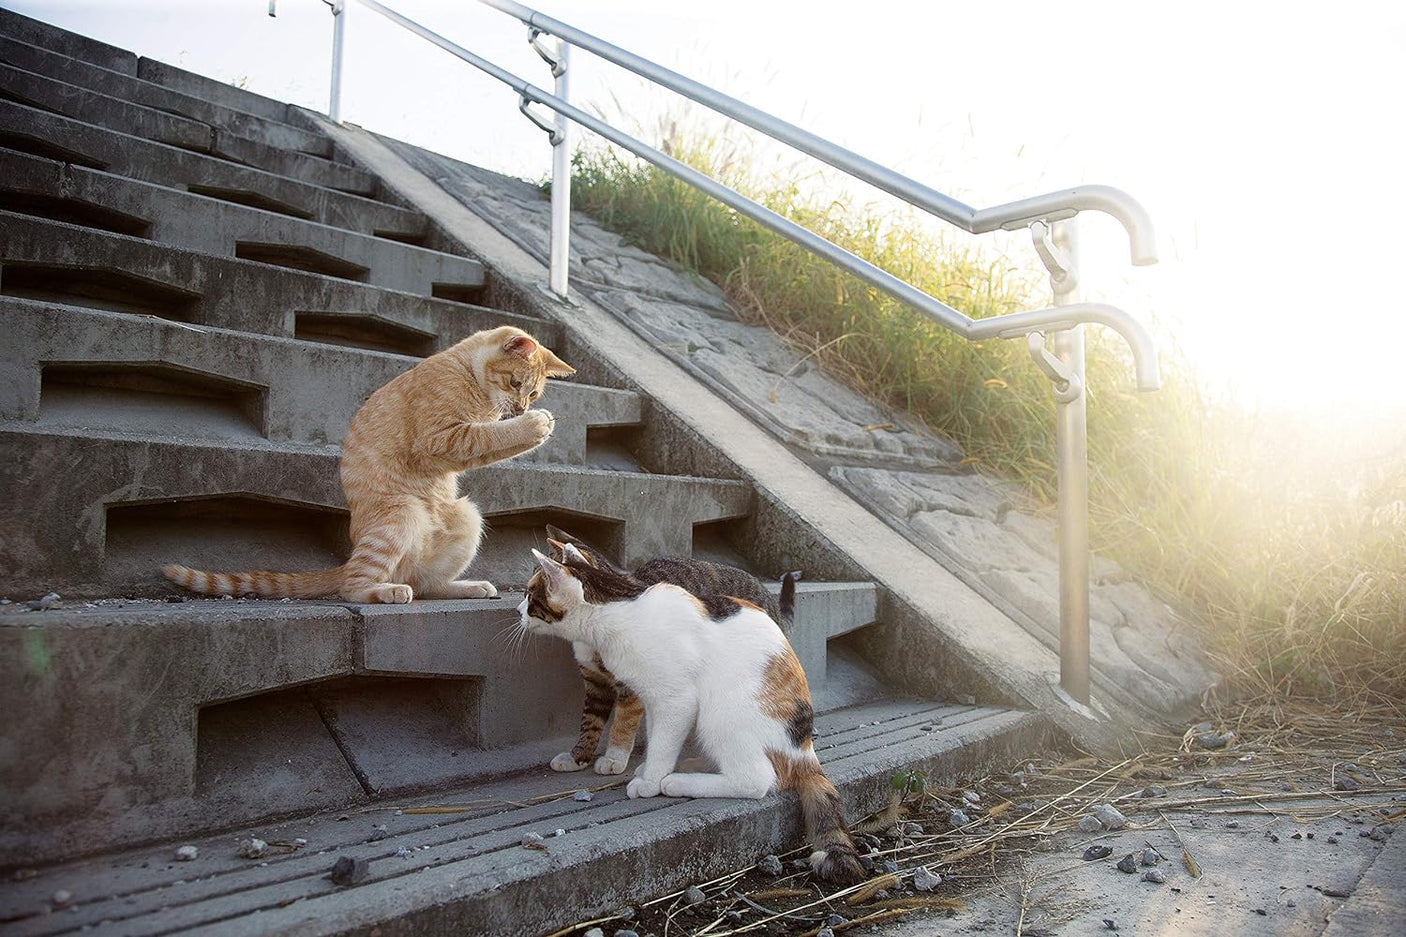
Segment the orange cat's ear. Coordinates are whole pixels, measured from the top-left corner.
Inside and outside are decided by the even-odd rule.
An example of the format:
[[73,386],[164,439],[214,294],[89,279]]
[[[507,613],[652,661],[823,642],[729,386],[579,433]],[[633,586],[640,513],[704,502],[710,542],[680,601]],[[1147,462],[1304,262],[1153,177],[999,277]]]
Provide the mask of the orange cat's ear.
[[544,346],[541,350],[543,362],[546,368],[546,377],[553,378],[564,377],[575,373],[576,369],[565,363]]
[[536,340],[526,335],[515,335],[504,343],[501,350],[508,355],[528,359],[541,347]]

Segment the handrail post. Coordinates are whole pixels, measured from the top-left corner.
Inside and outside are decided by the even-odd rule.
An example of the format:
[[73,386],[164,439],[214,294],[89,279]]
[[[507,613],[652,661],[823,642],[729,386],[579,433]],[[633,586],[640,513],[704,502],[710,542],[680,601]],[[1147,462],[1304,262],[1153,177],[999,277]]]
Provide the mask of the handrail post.
[[[553,149],[551,207],[550,260],[549,284],[551,291],[564,300],[568,295],[571,177],[570,122],[562,112],[556,112],[556,132],[552,140]],[[553,70],[555,78],[554,95],[564,101],[569,101],[569,44],[561,39],[557,62]]]
[[328,0],[333,19],[333,42],[328,116],[331,122],[341,124],[341,83],[347,0]]
[[[1086,411],[1085,341],[1083,324],[1052,333],[1051,348],[1070,375],[1070,393],[1056,394],[1056,451],[1057,455],[1060,622],[1060,668],[1062,689],[1078,702],[1088,706],[1090,698],[1089,569],[1087,432]],[[1052,240],[1060,270],[1050,267],[1054,305],[1070,305],[1079,302],[1077,229],[1075,218],[1053,223]],[[1048,267],[1051,261],[1040,252]]]

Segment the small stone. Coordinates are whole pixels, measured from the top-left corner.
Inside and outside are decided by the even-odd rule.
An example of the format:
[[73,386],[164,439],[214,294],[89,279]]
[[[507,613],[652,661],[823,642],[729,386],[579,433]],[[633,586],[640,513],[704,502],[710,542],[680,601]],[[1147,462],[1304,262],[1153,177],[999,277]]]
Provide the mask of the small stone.
[[1167,795],[1167,788],[1157,785],[1152,785],[1143,789],[1140,796],[1144,798],[1149,798],[1163,796]]
[[981,799],[980,794],[974,791],[969,790],[963,792],[962,797],[965,802],[969,804],[978,804]]
[[1267,833],[1267,838],[1273,843],[1277,843],[1281,840],[1278,835],[1274,833]]
[[1224,749],[1230,740],[1230,734],[1223,735],[1219,735],[1212,733],[1203,733],[1195,737],[1196,744],[1204,749],[1213,750]]
[[886,889],[879,889],[873,896],[875,900],[883,900],[890,897],[890,892]]
[[791,864],[793,868],[800,870],[809,868],[809,862],[805,859],[795,859]]
[[691,886],[686,890],[684,898],[687,905],[691,906],[703,903],[707,899],[705,894],[698,886]]
[[1118,929],[1116,924],[1113,919],[1103,919],[1102,923],[1104,924],[1106,929],[1115,931]]
[[835,937],[835,932],[829,927],[824,927],[817,930],[815,937]]
[[581,937],[605,937],[604,932],[600,927],[593,927],[586,931]]
[[588,790],[578,790],[573,796],[573,800],[577,802],[590,802],[593,798],[593,793]]
[[1297,906],[1297,902],[1291,898],[1290,900],[1286,901],[1286,908],[1294,908]]
[[46,611],[52,608],[59,606],[61,597],[56,592],[50,592],[40,599],[26,602],[24,606],[33,611]]
[[1238,820],[1231,820],[1226,822],[1226,827],[1230,829],[1238,829],[1241,825]]
[[61,910],[69,907],[74,903],[75,899],[72,893],[65,889],[59,889],[52,894],[50,901],[53,908],[57,910]]
[[1360,785],[1357,781],[1350,777],[1345,775],[1340,775],[1335,778],[1334,783],[1334,789],[1340,791],[1355,791],[1360,789]]
[[1113,851],[1111,847],[1103,844],[1090,845],[1084,852],[1082,858],[1086,861],[1091,861],[1103,859],[1111,856]]
[[330,880],[335,884],[341,886],[350,886],[359,884],[369,878],[369,862],[365,858],[349,856],[343,856],[336,861],[329,875]]
[[199,852],[198,848],[193,845],[183,845],[176,849],[174,853],[175,860],[180,861],[192,861],[198,858]]
[[733,909],[725,912],[725,917],[730,921],[734,923],[739,923],[743,921],[745,916],[742,911]]
[[237,850],[237,855],[242,858],[251,859],[261,859],[266,855],[268,848],[267,843],[261,839],[252,837],[241,842]]
[[904,834],[910,836],[919,836],[924,834],[924,828],[920,825],[916,823],[907,823],[903,825]]
[[1196,733],[1206,733],[1212,731],[1213,727],[1212,723],[1208,722],[1201,722],[1192,727],[1192,731]]
[[868,856],[860,856],[859,861],[863,869],[867,871],[872,871],[874,866],[873,859]]
[[546,851],[547,847],[542,836],[535,832],[527,832],[522,836],[521,845],[525,848]]
[[626,928],[627,929],[617,929],[614,933],[614,937],[639,937],[638,933],[635,930]]
[[1339,843],[1338,836],[1330,835],[1326,841],[1329,844],[1335,845]]
[[925,866],[920,866],[914,871],[913,884],[914,888],[922,892],[929,892],[935,889],[942,881],[941,876],[933,873]]
[[881,863],[881,866],[887,874],[897,874],[900,868],[895,860],[886,860]]
[[952,827],[961,827],[965,826],[971,822],[967,813],[962,810],[955,809],[950,811],[949,816],[949,822]]
[[369,841],[378,841],[388,836],[388,826],[384,824],[373,825],[371,836],[369,836]]
[[921,727],[921,731],[931,733],[937,728],[934,724],[930,723]]
[[395,853],[396,857],[403,858],[407,858],[413,855],[413,850],[405,846],[400,846]]
[[1164,884],[1166,881],[1166,876],[1163,870],[1154,868],[1145,871],[1142,877],[1143,881],[1159,884]]
[[1311,831],[1306,834],[1306,838],[1311,840],[1315,838],[1315,834]]
[[1086,833],[1095,833],[1099,832],[1103,829],[1103,825],[1096,817],[1091,814],[1086,814],[1079,819],[1079,829]]
[[969,706],[975,704],[975,699],[973,695],[967,694],[961,694],[957,696],[957,702],[961,705],[965,705]]
[[831,913],[825,922],[828,927],[834,927],[846,923],[848,919],[846,919],[842,914]]
[[565,835],[566,831],[562,828],[558,828],[553,831],[552,836],[555,837],[560,837]]
[[1131,852],[1119,860],[1116,867],[1119,871],[1128,874],[1132,874],[1136,872],[1138,865],[1136,857]]
[[777,856],[773,854],[769,854],[761,859],[757,864],[758,869],[764,873],[773,876],[778,876],[782,874],[784,870],[781,862]]
[[1158,865],[1162,858],[1159,852],[1152,848],[1147,848],[1142,851],[1139,861],[1141,866],[1148,867],[1152,867]]
[[1374,826],[1370,830],[1360,831],[1358,836],[1365,837],[1376,842],[1385,842],[1393,829],[1393,825],[1385,824],[1384,825]]
[[1091,807],[1091,812],[1108,830],[1121,830],[1128,824],[1126,818],[1123,814],[1110,804],[1098,804]]

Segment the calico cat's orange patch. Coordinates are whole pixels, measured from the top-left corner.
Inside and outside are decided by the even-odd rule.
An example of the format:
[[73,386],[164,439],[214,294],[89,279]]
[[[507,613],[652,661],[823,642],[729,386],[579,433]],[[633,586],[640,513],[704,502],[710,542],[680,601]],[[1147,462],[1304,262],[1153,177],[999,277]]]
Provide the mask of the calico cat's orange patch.
[[761,710],[773,719],[784,724],[789,724],[796,720],[802,707],[808,712],[810,708],[808,686],[803,668],[790,647],[786,646],[783,650],[770,659],[763,674],[762,686],[757,696]]

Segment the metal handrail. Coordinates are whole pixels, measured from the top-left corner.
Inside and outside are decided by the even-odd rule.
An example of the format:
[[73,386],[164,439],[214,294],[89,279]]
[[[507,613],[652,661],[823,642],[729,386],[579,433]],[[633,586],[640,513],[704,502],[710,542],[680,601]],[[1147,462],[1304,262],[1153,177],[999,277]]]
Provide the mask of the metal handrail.
[[1036,220],[1055,221],[1072,216],[1082,209],[1106,212],[1122,223],[1129,235],[1133,265],[1144,265],[1157,263],[1154,228],[1144,208],[1128,194],[1110,186],[1094,185],[1063,190],[979,210],[747,104],[512,0],[479,0],[484,4],[514,17],[534,29],[558,37],[806,153],[973,234],[1023,228]]
[[[567,120],[578,123],[913,308],[968,340],[1028,335],[1030,355],[1052,381],[1056,397],[1060,528],[1061,686],[1078,704],[1089,704],[1087,476],[1083,323],[1103,324],[1117,332],[1130,344],[1139,391],[1156,390],[1161,383],[1155,344],[1147,330],[1129,314],[1111,305],[1078,302],[1077,256],[1072,218],[1083,210],[1103,211],[1118,220],[1129,234],[1132,261],[1136,266],[1157,262],[1153,225],[1141,204],[1119,189],[1097,185],[1068,189],[979,210],[723,94],[511,0],[479,0],[529,26],[529,42],[552,67],[559,94],[550,94],[374,0],[355,0],[517,91],[522,112],[550,134],[554,150],[550,288],[565,300],[568,294],[566,277],[570,179],[566,138]],[[574,106],[566,100],[565,65],[569,46],[574,44],[800,150],[971,233],[1029,227],[1037,253],[1050,274],[1056,306],[976,320],[854,254]],[[335,17],[331,116],[339,116],[341,48],[347,0],[326,0]],[[549,126],[527,108],[534,102],[557,113],[556,126]],[[562,45],[555,56],[537,42],[539,34],[555,35]]]

